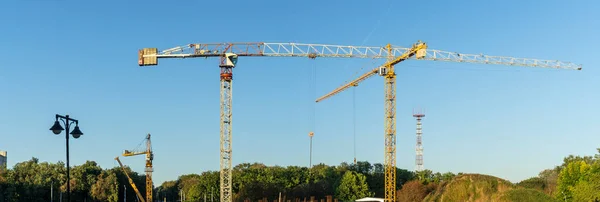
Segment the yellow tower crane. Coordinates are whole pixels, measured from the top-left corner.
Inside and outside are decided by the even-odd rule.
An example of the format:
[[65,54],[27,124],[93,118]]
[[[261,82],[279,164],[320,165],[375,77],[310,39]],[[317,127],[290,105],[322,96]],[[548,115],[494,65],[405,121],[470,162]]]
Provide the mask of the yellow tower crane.
[[[385,64],[370,71],[324,95],[315,101],[318,102],[337,94],[351,87],[355,87],[362,81],[374,75],[378,74],[384,77],[384,105],[385,109],[384,128],[385,150],[384,154],[385,198],[386,202],[396,202],[396,121],[396,74],[393,66],[398,63],[414,57],[419,60],[426,60],[491,64],[518,66],[557,68],[581,70],[581,65],[557,61],[519,58],[468,54],[453,53],[444,51],[428,50],[425,43],[419,41],[410,48],[402,49],[393,49],[389,43],[385,48],[388,53],[388,60]],[[401,50],[402,54],[395,58],[392,53],[397,50]]]
[[384,47],[369,46],[327,45],[321,44],[249,42],[251,43],[197,43],[180,46],[159,51],[157,48],[143,48],[138,51],[138,66],[151,66],[158,65],[158,58],[198,58],[219,57],[221,106],[220,121],[220,202],[232,202],[232,167],[231,163],[232,157],[232,134],[231,130],[232,120],[232,88],[233,70],[240,56],[293,57],[306,57],[313,59],[318,57],[339,58],[353,58],[388,59],[387,64],[373,70],[346,85],[339,88],[325,96],[318,99],[317,102],[340,92],[373,75],[378,73],[386,78],[386,99],[385,166],[386,202],[395,201],[395,185],[395,166],[395,73],[392,65],[410,58],[416,54],[418,59],[424,60],[480,63],[489,64],[498,64],[571,69],[581,69],[580,65],[556,61],[467,54],[459,54],[452,52],[433,50],[428,50],[425,43],[416,43],[412,48],[394,47],[388,45]]
[[121,154],[125,157],[127,157],[139,155],[145,155],[146,157],[145,169],[146,179],[146,201],[151,202],[152,202],[153,188],[152,176],[153,168],[152,162],[154,157],[151,145],[151,136],[152,135],[148,134],[147,135],[143,142],[141,143],[145,142],[146,147],[144,148],[140,148],[133,150],[124,150],[123,154]]

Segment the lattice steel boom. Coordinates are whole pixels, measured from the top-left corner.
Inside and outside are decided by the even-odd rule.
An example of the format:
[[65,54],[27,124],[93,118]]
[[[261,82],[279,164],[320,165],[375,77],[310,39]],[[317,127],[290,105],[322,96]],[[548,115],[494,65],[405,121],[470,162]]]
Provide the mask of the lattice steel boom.
[[386,198],[387,202],[395,200],[395,183],[395,142],[395,74],[392,66],[404,60],[416,58],[412,55],[417,55],[416,59],[422,60],[464,62],[490,64],[498,64],[520,66],[572,69],[582,70],[580,65],[552,60],[545,60],[482,55],[478,54],[461,54],[453,52],[434,50],[428,50],[425,44],[420,42],[409,48],[387,46],[383,47],[371,46],[356,46],[292,43],[276,43],[252,42],[250,43],[197,43],[180,46],[159,51],[157,48],[144,48],[138,51],[138,66],[145,66],[158,65],[158,58],[174,58],[219,57],[221,62],[221,86],[221,152],[221,180],[221,202],[231,202],[232,198],[231,163],[232,148],[231,143],[232,136],[231,131],[232,71],[237,61],[238,56],[298,57],[307,57],[313,59],[318,57],[339,58],[373,58],[388,59],[387,64],[370,71],[351,82],[318,99],[317,102],[332,96],[378,73],[386,78],[385,82],[386,90],[386,119],[385,123],[386,143]]
[[[221,43],[191,44],[172,48],[160,51],[154,48],[140,50],[140,53],[144,50],[155,50],[143,54],[139,54],[139,65],[143,66],[148,65],[157,65],[150,63],[144,63],[144,60],[152,60],[157,63],[157,58],[180,58],[203,57],[219,57],[224,55],[224,53],[233,53],[239,56],[259,56],[282,57],[307,57],[311,58],[322,57],[347,58],[378,58],[385,59],[390,55],[396,57],[408,51],[411,48],[397,47],[392,47],[391,53],[385,47],[367,46],[352,46],[296,43],[271,43],[257,42],[255,43]],[[574,69],[581,70],[581,65],[569,62],[565,62],[554,60],[533,59],[499,56],[491,56],[480,54],[468,54],[437,50],[427,49],[425,56],[419,60],[445,61],[508,65],[515,66],[543,67],[550,68]]]

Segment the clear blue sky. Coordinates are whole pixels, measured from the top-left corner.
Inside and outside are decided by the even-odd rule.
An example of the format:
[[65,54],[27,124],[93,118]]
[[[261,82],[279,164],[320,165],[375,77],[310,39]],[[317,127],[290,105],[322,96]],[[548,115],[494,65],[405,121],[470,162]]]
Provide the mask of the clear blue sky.
[[[69,114],[79,120],[84,136],[71,142],[71,163],[76,166],[92,159],[105,168],[119,165],[112,159],[126,149],[134,149],[149,132],[153,135],[153,143],[156,186],[179,175],[219,169],[219,72],[217,59],[160,60],[158,67],[137,67],[137,50],[144,47],[169,48],[190,43],[227,42],[289,42],[383,46],[387,43],[407,47],[419,39],[427,42],[430,48],[457,52],[571,61],[585,66],[579,71],[440,62],[408,61],[398,65],[397,142],[397,166],[410,170],[414,169],[415,121],[411,115],[413,107],[426,108],[423,130],[425,168],[438,172],[475,172],[498,176],[515,182],[537,175],[539,171],[556,166],[569,154],[590,155],[600,146],[598,76],[597,48],[600,43],[599,3],[595,1],[494,1],[441,1],[436,3],[377,1],[218,1],[122,1],[7,0],[0,7],[0,130],[0,150],[8,150],[9,166],[36,157],[43,161],[56,162],[65,160],[64,136],[55,136],[48,129],[53,123],[55,114]],[[356,71],[373,67],[381,62],[368,59],[245,58],[240,59],[234,73],[233,128],[233,163],[260,162],[270,165],[309,165],[309,131],[315,129],[313,163],[339,164],[353,160],[352,91],[345,92],[314,106],[314,97],[328,92],[354,76]],[[383,162],[383,77],[372,77],[356,89],[357,137],[357,158],[371,162]],[[144,158],[121,158],[136,171],[143,172]],[[310,75],[316,68],[316,79]],[[315,112],[316,124],[311,117]]]

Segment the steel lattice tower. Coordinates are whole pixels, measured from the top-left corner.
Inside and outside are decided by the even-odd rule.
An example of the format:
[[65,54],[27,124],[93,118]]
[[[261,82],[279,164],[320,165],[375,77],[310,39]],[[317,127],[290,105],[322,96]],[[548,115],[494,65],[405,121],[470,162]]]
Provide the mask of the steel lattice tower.
[[232,71],[236,61],[232,61],[234,64],[228,64],[227,58],[221,56],[221,63],[219,66],[221,69],[221,73],[220,78],[221,88],[220,92],[221,96],[220,133],[220,156],[221,154],[220,163],[220,202],[232,202],[232,161],[231,163],[232,155],[232,124],[231,126],[232,118]]
[[414,113],[413,111],[413,117],[415,117],[417,121],[416,126],[416,157],[415,161],[416,165],[415,170],[417,171],[421,171],[424,169],[423,166],[423,157],[422,136],[422,132],[421,121],[424,116],[425,118],[425,114],[420,112]]

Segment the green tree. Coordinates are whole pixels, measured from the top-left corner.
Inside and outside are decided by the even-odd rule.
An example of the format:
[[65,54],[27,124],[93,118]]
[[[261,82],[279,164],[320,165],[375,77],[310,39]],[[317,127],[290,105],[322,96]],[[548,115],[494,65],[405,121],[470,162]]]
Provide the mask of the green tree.
[[[122,196],[126,190],[127,201],[136,201],[137,197],[136,193],[131,186],[127,177],[120,166],[109,169],[109,171],[115,173],[119,186],[119,196]],[[145,175],[141,175],[134,171],[128,166],[124,164],[124,168],[127,173],[131,178],[141,194],[144,196],[145,194]]]
[[156,199],[162,201],[165,199],[168,201],[173,201],[179,198],[177,196],[178,194],[177,181],[173,180],[171,181],[166,181],[164,182],[158,187],[155,190]]
[[569,200],[573,198],[572,193],[577,183],[584,178],[587,173],[590,169],[590,165],[583,160],[576,160],[578,161],[573,161],[567,164],[564,169],[563,168],[558,177],[558,189],[555,195],[558,198],[565,198]]
[[554,195],[555,191],[556,191],[557,187],[558,176],[560,172],[560,168],[558,166],[553,169],[547,169],[540,172],[538,176],[540,178],[544,181],[545,185],[544,191],[545,193],[550,195]]
[[385,186],[384,179],[384,168],[383,164],[379,163],[375,163],[372,170],[371,174],[367,177],[368,186],[369,186],[371,192],[374,193],[374,196],[383,198],[384,196],[384,184]]
[[96,184],[98,177],[102,172],[102,167],[98,166],[96,162],[92,161],[86,161],[83,165],[76,166],[71,169],[71,187],[72,195],[71,193],[72,200],[81,201],[87,200],[91,199],[89,193],[90,195],[90,190],[93,185]]
[[409,171],[405,169],[396,168],[396,190],[399,190],[402,186],[405,183],[411,180],[415,179],[415,173],[411,171]]
[[596,202],[600,201],[600,181],[596,179],[592,181],[583,181],[579,183],[574,187],[572,195],[573,195],[573,201],[591,201]]
[[373,196],[373,193],[369,191],[368,185],[366,182],[366,177],[362,174],[358,173],[354,171],[346,171],[338,184],[335,194],[336,198],[337,198],[343,201],[353,201],[365,197]]
[[447,172],[442,175],[442,180],[440,181],[449,181],[456,176],[454,173],[450,172]]
[[573,200],[576,201],[600,201],[600,162],[596,161],[587,171],[579,182],[575,184],[572,190]]
[[91,188],[91,197],[95,200],[101,201],[116,202],[118,201],[119,195],[118,197],[119,190],[116,173],[108,171],[103,171],[98,177],[95,184]]
[[426,170],[418,171],[415,174],[417,179],[421,180],[421,182],[426,183],[424,184],[434,181],[434,176],[435,178],[433,171],[432,171],[428,169],[424,169]]

